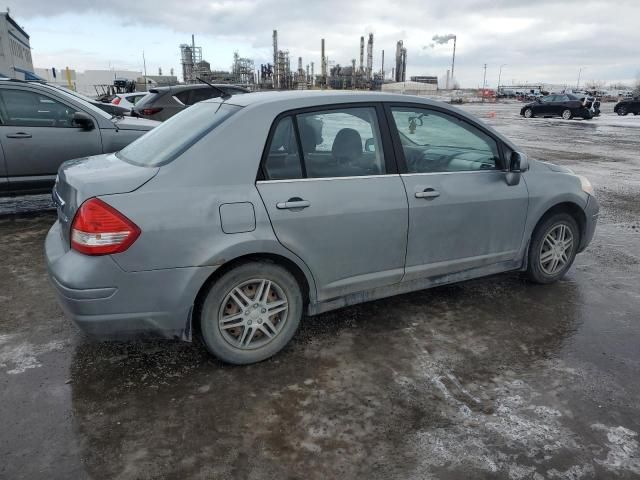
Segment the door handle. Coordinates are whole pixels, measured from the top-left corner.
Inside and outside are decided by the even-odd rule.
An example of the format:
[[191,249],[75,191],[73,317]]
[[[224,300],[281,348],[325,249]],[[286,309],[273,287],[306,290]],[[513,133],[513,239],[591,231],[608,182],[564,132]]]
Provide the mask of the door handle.
[[300,209],[309,207],[311,205],[309,201],[304,200],[298,197],[294,197],[284,202],[280,202],[276,204],[276,209]]
[[18,133],[11,134],[7,134],[6,137],[9,138],[14,138],[18,139],[25,138],[32,138],[32,135],[28,133],[22,132],[16,132]]
[[436,190],[432,188],[425,188],[423,191],[415,193],[415,197],[418,198],[432,199],[440,196],[440,193]]

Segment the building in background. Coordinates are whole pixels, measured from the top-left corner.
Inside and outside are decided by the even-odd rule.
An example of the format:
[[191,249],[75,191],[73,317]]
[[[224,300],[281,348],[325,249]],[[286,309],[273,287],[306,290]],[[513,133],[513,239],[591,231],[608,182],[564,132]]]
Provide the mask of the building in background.
[[34,73],[29,36],[10,16],[8,11],[0,14],[0,75],[10,78],[15,78],[25,80],[34,80],[38,79]]

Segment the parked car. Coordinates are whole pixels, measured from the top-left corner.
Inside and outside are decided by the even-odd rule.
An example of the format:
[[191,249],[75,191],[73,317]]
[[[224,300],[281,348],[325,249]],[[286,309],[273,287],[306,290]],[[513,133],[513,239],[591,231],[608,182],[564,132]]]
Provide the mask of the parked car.
[[221,96],[221,90],[231,95],[235,95],[249,93],[248,89],[237,86],[225,84],[215,84],[213,89],[209,84],[194,84],[192,85],[182,85],[167,87],[160,87],[149,89],[149,95],[144,98],[135,105],[133,113],[141,117],[161,121],[166,120],[186,108],[198,102],[213,98],[217,98]]
[[583,103],[578,96],[571,94],[552,94],[540,98],[533,102],[527,104],[522,107],[520,114],[526,118],[538,116],[561,116],[563,119],[568,120],[574,117],[581,117],[585,119],[591,119],[594,115],[590,110],[592,103],[588,101]]
[[119,150],[157,125],[158,122],[128,117],[114,117],[66,90],[40,83],[14,80],[1,80],[0,88],[0,195],[50,192],[55,180],[58,168],[65,160]]
[[135,93],[130,93],[116,94],[112,100],[111,99],[111,104],[119,106],[126,109],[130,111],[136,104],[148,94],[148,92],[133,92]]
[[110,103],[106,103],[92,98],[70,89],[62,87],[58,85],[50,83],[43,83],[43,85],[63,91],[80,99],[104,111],[112,116],[123,116],[130,115],[132,109]]
[[576,256],[593,238],[599,206],[589,181],[565,168],[528,159],[511,141],[464,111],[419,97],[377,93],[326,93],[300,91],[261,93],[200,102],[116,153],[64,163],[54,190],[59,217],[47,236],[45,249],[49,273],[63,308],[82,329],[99,337],[147,333],[186,339],[198,331],[210,352],[228,363],[245,364],[264,360],[279,351],[292,339],[303,314],[312,315],[379,298],[508,271],[525,271],[534,282],[551,284],[564,276]]
[[624,116],[632,112],[635,116],[640,114],[640,97],[635,97],[630,99],[625,99],[617,103],[614,107],[614,112],[621,116]]

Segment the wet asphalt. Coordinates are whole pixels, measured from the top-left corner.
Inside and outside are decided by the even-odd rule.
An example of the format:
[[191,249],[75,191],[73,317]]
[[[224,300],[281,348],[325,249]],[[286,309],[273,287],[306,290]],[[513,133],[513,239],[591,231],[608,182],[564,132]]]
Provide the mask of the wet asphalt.
[[591,178],[603,210],[595,239],[559,284],[545,286],[531,285],[516,274],[506,274],[369,303],[305,319],[291,345],[271,360],[248,367],[230,367],[210,357],[200,345],[161,340],[103,344],[85,338],[62,313],[48,284],[42,253],[44,236],[54,220],[48,197],[0,199],[0,479],[286,478],[475,479],[623,479],[640,478],[640,117],[617,118],[606,105],[604,114],[593,121],[519,118],[517,104],[465,106],[517,142],[533,157],[564,165]]

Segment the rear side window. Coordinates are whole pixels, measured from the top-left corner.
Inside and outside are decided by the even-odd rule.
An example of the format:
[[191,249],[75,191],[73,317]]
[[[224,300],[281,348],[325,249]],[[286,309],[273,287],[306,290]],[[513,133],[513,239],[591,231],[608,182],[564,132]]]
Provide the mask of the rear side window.
[[264,172],[267,179],[275,180],[309,178],[324,178],[381,175],[386,173],[386,168],[376,110],[374,107],[356,107],[350,108],[326,110],[289,116],[282,118],[273,132],[264,166]]
[[195,89],[191,91],[191,96],[188,104],[193,104],[207,99],[214,98],[219,96],[219,92],[209,87],[207,88],[203,88]]
[[116,154],[118,158],[135,165],[153,167],[164,165],[172,161],[204,136],[242,108],[233,105],[223,104],[202,103],[181,112],[139,138]]

